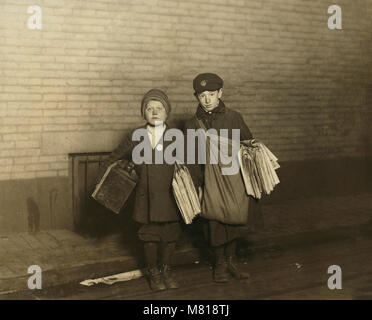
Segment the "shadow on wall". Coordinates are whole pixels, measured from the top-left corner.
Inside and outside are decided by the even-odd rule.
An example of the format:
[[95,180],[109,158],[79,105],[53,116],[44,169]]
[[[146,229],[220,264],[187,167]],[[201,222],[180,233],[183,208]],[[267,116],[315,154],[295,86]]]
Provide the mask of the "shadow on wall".
[[58,195],[58,191],[56,188],[52,188],[54,189],[49,190],[49,201],[50,219],[50,226],[53,230],[56,226],[55,218],[56,214],[56,204]]
[[38,206],[32,197],[28,197],[30,198],[27,198],[27,202],[28,220],[28,232],[31,233],[35,233],[39,231],[40,229],[40,211]]
[[91,236],[100,237],[119,232],[124,234],[124,241],[126,242],[133,238],[133,236],[136,232],[138,225],[132,218],[132,214],[134,206],[134,191],[125,205],[118,214],[116,214],[107,209],[90,197],[87,200],[87,210],[82,214],[78,229],[85,234]]
[[72,167],[72,184],[74,221],[75,231],[87,237],[99,238],[118,233],[122,234],[122,243],[136,243],[137,239],[137,230],[139,226],[132,218],[132,214],[134,206],[134,192],[129,198],[126,205],[122,209],[118,215],[107,209],[94,200],[91,196],[94,189],[99,169],[108,155],[108,152],[100,153],[70,154],[70,158]]
[[134,204],[134,195],[129,198],[127,204],[119,214],[115,214],[101,205],[92,198],[91,195],[94,189],[99,169],[108,155],[107,151],[98,153],[70,154],[71,166],[72,166],[71,175],[73,201],[74,221],[75,231],[85,236],[94,237],[102,237],[119,232],[124,234],[126,238],[130,238],[131,234],[136,231],[136,226],[131,217],[131,208]]
[[118,214],[112,212],[101,205],[89,196],[86,201],[86,210],[81,214],[78,226],[76,226],[76,231],[86,237],[98,239],[106,237],[114,234],[119,235],[119,238],[113,238],[115,242],[120,244],[122,248],[126,250],[130,256],[136,257],[138,259],[138,263],[142,265],[144,257],[137,254],[142,251],[141,243],[137,235],[137,231],[140,225],[132,219],[132,214],[134,207],[134,200],[135,194],[134,191],[129,198],[126,205],[121,210]]

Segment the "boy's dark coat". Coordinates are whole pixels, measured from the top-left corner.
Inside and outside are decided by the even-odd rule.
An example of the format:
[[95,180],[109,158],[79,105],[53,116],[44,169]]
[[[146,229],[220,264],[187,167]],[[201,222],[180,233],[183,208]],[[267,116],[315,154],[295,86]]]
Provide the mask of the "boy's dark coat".
[[[147,164],[135,165],[135,169],[139,179],[135,189],[135,202],[133,216],[134,220],[140,223],[161,222],[165,222],[180,221],[180,216],[176,202],[173,196],[172,187],[172,181],[174,169],[174,165],[166,164],[164,160],[162,164]],[[108,166],[118,160],[123,159],[132,160],[132,149],[142,141],[132,141],[133,129],[121,142],[117,148],[113,151],[105,162],[99,176],[102,176]],[[163,152],[168,145],[173,141],[163,141]],[[145,138],[151,149],[151,143],[146,134]],[[156,149],[152,150],[153,163],[154,162]],[[166,130],[170,129],[167,124]],[[139,128],[146,128],[145,125]]]
[[[240,129],[240,140],[248,140],[253,138],[251,132],[245,122],[240,113],[225,106],[225,105],[221,99],[218,106],[210,112],[206,112],[199,104],[195,115],[185,123],[185,131],[188,129],[198,129],[197,119],[202,120],[207,129],[214,128],[220,133],[219,129],[228,129],[231,138],[231,129]],[[216,246],[224,244],[244,235],[249,229],[255,228],[260,229],[263,223],[260,207],[257,201],[252,198],[249,204],[248,224],[245,226],[239,226],[229,225],[213,220],[207,220],[204,227],[205,236],[212,246]],[[203,170],[205,165],[199,165],[199,170],[194,169],[191,174],[198,175],[193,179],[197,179],[201,185],[203,184],[204,176]]]
[[[231,129],[240,129],[240,140],[248,140],[253,138],[251,132],[245,122],[240,113],[225,106],[225,105],[221,99],[219,104],[212,112],[206,112],[199,104],[195,115],[185,123],[184,131],[186,136],[187,129],[198,129],[199,127],[196,120],[201,120],[204,124],[207,129],[213,128],[217,130],[218,134],[220,133],[220,129],[228,129],[229,133],[229,137],[231,137]],[[205,166],[196,166],[200,169],[193,168],[192,174],[197,176],[192,178],[196,179],[199,183],[199,184],[203,185],[204,176],[202,171]],[[196,155],[195,158],[198,159],[197,150],[195,151]]]

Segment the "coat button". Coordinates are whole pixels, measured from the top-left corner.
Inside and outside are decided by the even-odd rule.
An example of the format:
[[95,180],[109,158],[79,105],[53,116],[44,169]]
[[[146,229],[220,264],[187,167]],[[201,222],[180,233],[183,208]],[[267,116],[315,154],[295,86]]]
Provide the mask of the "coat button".
[[158,151],[162,151],[163,150],[163,146],[160,144],[159,143],[156,147],[156,148]]

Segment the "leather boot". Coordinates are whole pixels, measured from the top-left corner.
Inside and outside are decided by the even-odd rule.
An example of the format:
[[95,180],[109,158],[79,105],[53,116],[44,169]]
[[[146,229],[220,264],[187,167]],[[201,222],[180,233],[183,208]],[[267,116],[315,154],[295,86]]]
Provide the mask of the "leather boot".
[[250,274],[249,273],[240,271],[237,266],[233,261],[233,257],[232,256],[228,256],[230,257],[227,257],[227,269],[230,273],[235,279],[245,279],[250,278]]
[[153,267],[155,268],[149,268],[148,271],[148,275],[150,288],[154,291],[162,291],[166,289],[165,285],[163,281],[161,273],[157,267]]
[[223,256],[223,259],[220,259],[216,262],[213,273],[214,281],[218,283],[225,283],[229,281],[229,274],[227,269],[227,265],[226,261]]
[[167,289],[177,289],[179,288],[179,284],[176,280],[172,271],[169,265],[163,265],[163,266],[162,270],[164,283]]

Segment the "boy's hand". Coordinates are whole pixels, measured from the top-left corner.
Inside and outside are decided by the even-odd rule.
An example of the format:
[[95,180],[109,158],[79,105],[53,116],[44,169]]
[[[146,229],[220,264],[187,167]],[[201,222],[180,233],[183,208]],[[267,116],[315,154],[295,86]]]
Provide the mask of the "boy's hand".
[[128,161],[124,160],[118,160],[117,163],[119,167],[125,170],[130,171],[134,169],[134,164]]
[[251,142],[252,147],[258,147],[260,143],[260,141],[256,139],[252,139]]
[[255,139],[249,139],[251,140],[242,141],[240,142],[244,145],[250,147],[255,147],[255,148],[259,146],[260,142],[259,140]]

